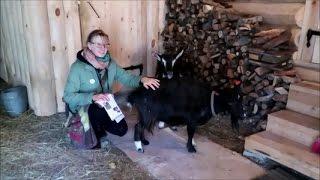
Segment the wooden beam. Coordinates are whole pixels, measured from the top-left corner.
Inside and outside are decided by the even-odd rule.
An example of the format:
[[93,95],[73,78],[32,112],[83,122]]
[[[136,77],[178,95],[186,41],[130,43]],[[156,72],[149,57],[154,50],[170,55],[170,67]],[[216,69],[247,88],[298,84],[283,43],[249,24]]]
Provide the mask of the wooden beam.
[[291,25],[296,24],[295,21],[295,13],[305,4],[301,3],[255,3],[233,2],[228,4],[232,5],[235,10],[243,14],[261,15],[264,19],[263,22],[267,24],[287,25]]
[[319,69],[320,64],[306,63],[306,65],[298,63],[294,63],[295,67],[294,68],[297,72],[297,74],[302,78],[300,79],[313,82],[317,82],[320,83],[320,74],[319,70],[316,70],[309,68],[305,68],[310,66],[314,66],[318,69]]

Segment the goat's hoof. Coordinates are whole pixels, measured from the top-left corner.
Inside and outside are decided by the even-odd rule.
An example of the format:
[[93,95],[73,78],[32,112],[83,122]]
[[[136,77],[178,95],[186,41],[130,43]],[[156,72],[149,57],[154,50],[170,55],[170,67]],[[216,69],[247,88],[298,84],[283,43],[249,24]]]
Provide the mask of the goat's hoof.
[[194,146],[188,146],[187,148],[189,153],[196,153],[196,148],[195,150]]
[[174,131],[177,131],[178,130],[176,126],[171,126],[170,129]]
[[149,141],[144,139],[145,140],[141,140],[142,144],[145,145],[149,145]]
[[144,153],[144,150],[141,148],[140,148],[136,150],[140,153]]

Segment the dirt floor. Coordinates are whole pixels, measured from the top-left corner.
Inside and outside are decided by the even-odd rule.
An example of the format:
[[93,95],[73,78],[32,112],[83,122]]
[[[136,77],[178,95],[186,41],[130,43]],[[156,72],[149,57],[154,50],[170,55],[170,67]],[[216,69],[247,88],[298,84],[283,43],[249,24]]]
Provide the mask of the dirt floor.
[[[95,179],[155,179],[151,175],[129,159],[123,152],[111,144],[109,148],[105,150],[100,149],[96,150],[78,150],[73,148],[68,140],[64,126],[65,121],[65,117],[62,113],[53,115],[48,117],[38,117],[34,115],[33,111],[29,110],[17,118],[12,118],[6,115],[3,108],[0,106],[0,133],[1,171],[0,179]],[[209,123],[197,129],[197,133],[208,137],[213,141],[241,154],[244,146],[244,140],[241,135],[234,133],[231,128],[228,116],[212,119]],[[0,90],[7,86],[2,82],[0,85]]]

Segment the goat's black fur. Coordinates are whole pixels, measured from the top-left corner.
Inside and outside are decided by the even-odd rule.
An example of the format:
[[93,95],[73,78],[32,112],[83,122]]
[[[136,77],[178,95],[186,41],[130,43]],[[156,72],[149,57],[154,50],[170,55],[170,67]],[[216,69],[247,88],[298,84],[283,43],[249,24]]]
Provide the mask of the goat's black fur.
[[[151,133],[156,122],[162,121],[172,126],[180,124],[187,124],[188,137],[187,148],[189,152],[197,152],[192,144],[192,140],[196,127],[199,125],[205,124],[212,116],[210,103],[211,92],[212,92],[208,86],[192,79],[180,78],[181,79],[161,80],[159,88],[155,90],[147,89],[141,87],[132,92],[127,100],[137,108],[139,116],[139,120],[135,127],[134,140],[136,141],[140,141],[145,145],[150,143],[144,138],[144,128]],[[216,95],[214,103],[215,111],[217,113],[224,111],[230,111],[232,115],[232,125],[234,128],[238,128],[238,119],[240,116],[240,111],[236,112],[233,108],[241,108],[238,97],[235,92],[236,88],[229,91],[223,91],[218,95]],[[236,106],[235,103],[239,103]]]

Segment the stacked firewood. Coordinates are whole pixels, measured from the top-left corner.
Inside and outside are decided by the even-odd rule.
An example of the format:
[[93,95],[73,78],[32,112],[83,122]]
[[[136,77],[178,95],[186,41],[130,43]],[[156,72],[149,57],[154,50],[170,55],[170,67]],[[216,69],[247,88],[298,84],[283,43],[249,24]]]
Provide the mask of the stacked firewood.
[[244,103],[251,112],[253,116],[261,118],[265,117],[267,113],[284,108],[286,103],[290,80],[274,74],[275,71],[279,72],[289,69],[291,65],[289,61],[292,52],[287,50],[287,44],[291,37],[290,31],[280,28],[274,28],[268,29],[262,28],[263,16],[247,16],[241,15],[236,12],[226,3],[222,4],[214,2],[211,0],[167,0],[168,13],[166,15],[166,26],[164,30],[161,34],[163,39],[163,46],[166,54],[174,54],[183,49],[185,50],[183,57],[184,62],[193,64],[194,77],[200,81],[206,82],[210,83],[212,87],[222,87],[229,86],[232,79],[241,79],[243,83],[242,86],[242,91],[244,95]]

